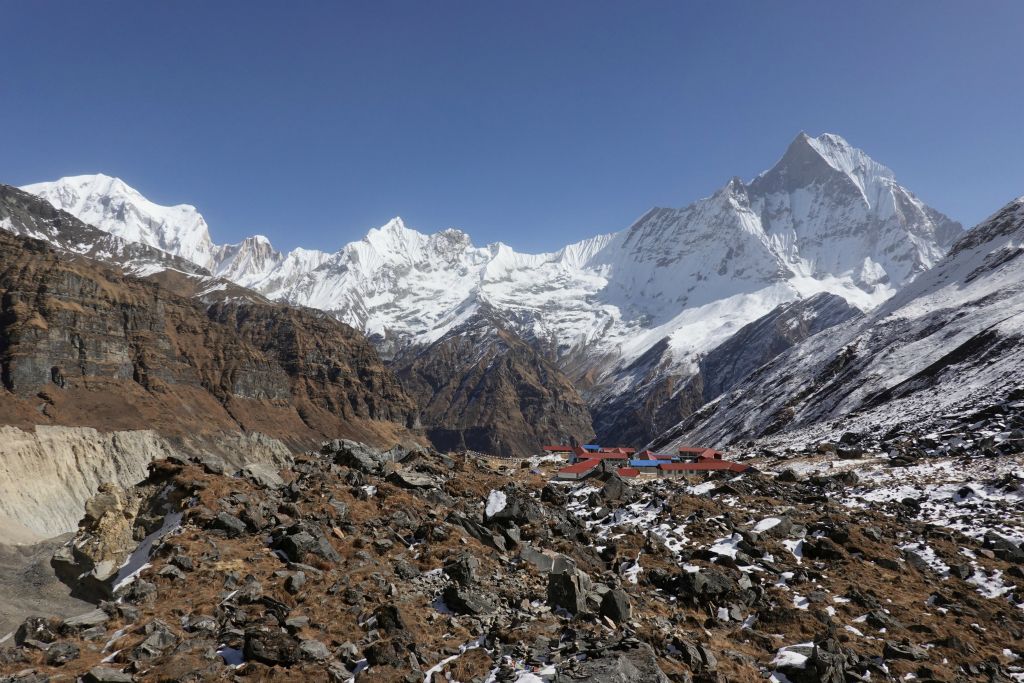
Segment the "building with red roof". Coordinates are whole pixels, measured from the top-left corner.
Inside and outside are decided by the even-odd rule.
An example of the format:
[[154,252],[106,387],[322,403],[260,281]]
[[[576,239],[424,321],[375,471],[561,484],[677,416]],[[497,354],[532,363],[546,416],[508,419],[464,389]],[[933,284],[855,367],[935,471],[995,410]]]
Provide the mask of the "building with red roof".
[[610,448],[602,448],[598,453],[619,453],[628,455],[632,455],[636,453],[636,449],[629,447],[612,447]]
[[560,469],[557,474],[557,478],[565,480],[577,480],[582,479],[593,473],[601,461],[597,459],[585,459]]
[[679,448],[678,452],[681,457],[697,460],[698,459],[713,459],[722,460],[723,452],[710,448],[685,446]]
[[600,452],[598,453],[590,453],[587,457],[600,460],[630,460],[630,455],[625,453],[611,452]]

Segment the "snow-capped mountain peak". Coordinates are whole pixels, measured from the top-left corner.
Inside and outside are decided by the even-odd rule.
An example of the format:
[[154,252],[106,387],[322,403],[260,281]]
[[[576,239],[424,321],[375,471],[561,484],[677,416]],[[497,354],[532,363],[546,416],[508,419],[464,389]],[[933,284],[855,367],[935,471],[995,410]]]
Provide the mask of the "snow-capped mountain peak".
[[771,168],[753,180],[751,186],[756,193],[790,192],[838,179],[846,180],[858,189],[864,202],[872,207],[878,200],[879,193],[895,182],[895,176],[889,168],[875,161],[864,152],[852,146],[841,136],[827,133],[813,138],[802,131],[792,142],[781,159]]
[[57,208],[67,211],[81,220],[123,239],[148,245],[186,259],[212,271],[214,248],[206,222],[194,206],[184,204],[165,206],[154,203],[120,179],[103,174],[64,177],[54,182],[39,183],[26,186],[21,189],[44,198]]

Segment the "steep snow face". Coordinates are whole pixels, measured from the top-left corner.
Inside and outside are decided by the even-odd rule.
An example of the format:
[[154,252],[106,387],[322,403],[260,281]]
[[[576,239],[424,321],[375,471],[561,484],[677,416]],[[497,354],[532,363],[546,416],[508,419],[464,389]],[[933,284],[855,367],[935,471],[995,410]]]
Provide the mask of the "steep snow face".
[[891,171],[833,134],[813,138],[800,134],[775,167],[756,178],[747,188],[751,210],[759,215],[764,233],[779,257],[796,274],[818,278],[829,275],[845,275],[866,291],[887,286],[898,288],[938,261],[952,242],[962,233],[961,226],[930,208],[897,183]]
[[472,307],[468,301],[491,257],[489,249],[473,247],[468,236],[458,230],[448,230],[429,236],[407,228],[400,218],[395,218],[383,227],[371,230],[363,240],[349,244],[311,270],[297,276],[294,282],[285,282],[263,289],[270,297],[334,312],[343,320],[370,335],[384,339],[416,337],[420,342],[439,338],[450,324],[460,318],[466,307]]
[[213,255],[214,249],[205,220],[193,206],[185,204],[167,207],[153,203],[118,178],[99,174],[67,177],[54,181],[24,186],[22,189],[45,199],[57,208],[67,211],[84,222],[129,241],[142,243],[181,257],[209,270],[213,270],[214,262]]
[[854,320],[808,340],[754,372],[740,386],[669,432],[663,440],[694,439],[718,443],[847,418],[840,428],[869,430],[890,425],[895,421],[917,421],[1006,396],[1020,385],[1020,367],[1024,359],[1024,196],[1012,203],[955,242],[948,255],[868,316]]

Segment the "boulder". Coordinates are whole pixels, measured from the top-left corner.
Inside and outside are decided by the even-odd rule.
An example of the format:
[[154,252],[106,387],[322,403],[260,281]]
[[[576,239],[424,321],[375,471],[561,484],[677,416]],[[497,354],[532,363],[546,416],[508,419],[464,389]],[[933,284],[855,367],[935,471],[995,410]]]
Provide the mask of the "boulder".
[[670,679],[659,666],[656,654],[647,643],[639,643],[636,648],[618,651],[607,651],[600,656],[585,660],[571,673],[557,673],[553,679],[554,683],[576,683],[580,681],[591,681],[603,683],[670,683]]
[[48,666],[61,666],[72,660],[77,659],[80,655],[80,651],[78,646],[72,643],[66,642],[59,642],[53,644],[46,650],[44,660]]
[[95,666],[82,676],[83,683],[133,683],[134,677],[129,673],[123,672],[119,670],[103,666]]
[[251,463],[243,467],[241,471],[241,475],[248,480],[263,488],[274,490],[284,487],[285,483],[276,469],[268,465],[256,463]]
[[315,661],[323,661],[328,659],[331,655],[330,650],[322,642],[312,639],[300,641],[299,649],[300,653],[303,658]]
[[376,627],[380,630],[388,634],[393,634],[400,631],[405,631],[407,627],[402,617],[399,609],[394,604],[387,604],[379,607],[374,611],[374,615],[376,623]]
[[481,592],[473,591],[458,585],[450,585],[443,591],[442,598],[449,609],[457,613],[478,616],[492,613],[496,607],[491,600]]
[[290,667],[299,661],[302,653],[295,638],[283,631],[250,629],[245,632],[244,640],[243,653],[246,659],[260,662],[270,666],[279,666]]
[[213,529],[224,531],[229,538],[239,536],[247,532],[247,528],[244,522],[240,519],[226,512],[221,511],[214,517],[209,526]]
[[626,622],[631,618],[631,604],[627,593],[621,589],[613,589],[603,595],[599,611],[600,615],[606,617],[619,624]]
[[467,586],[476,583],[477,579],[476,573],[480,566],[480,562],[478,558],[468,554],[464,554],[457,559],[449,563],[444,566],[444,573],[448,575],[451,579],[460,585]]
[[307,556],[315,555],[334,563],[342,561],[340,556],[317,525],[301,523],[289,527],[285,533],[272,541],[271,548],[282,552],[290,562],[301,563],[306,561]]
[[382,471],[385,460],[384,455],[379,451],[367,445],[347,440],[334,440],[323,445],[322,453],[332,455],[335,463],[368,474],[378,474]]
[[602,500],[608,502],[617,502],[628,503],[635,499],[636,495],[634,490],[631,485],[626,483],[617,473],[613,472],[608,477],[601,489],[599,493]]
[[306,581],[306,577],[305,573],[301,571],[297,571],[287,577],[285,581],[285,590],[290,594],[294,595],[300,592]]
[[[782,666],[778,669],[793,683],[846,683],[847,656],[837,641],[831,638],[826,638],[815,642],[803,664],[799,666]],[[789,648],[798,651],[798,648]]]
[[520,558],[531,564],[535,567],[542,573],[549,573],[554,572],[559,573],[567,571],[576,565],[572,560],[564,555],[548,550],[540,550],[528,543],[520,545],[519,552]]
[[14,640],[17,645],[23,645],[26,640],[33,640],[45,643],[53,643],[58,639],[59,627],[56,621],[37,616],[30,616],[17,629],[14,636]]
[[1011,541],[992,531],[987,531],[984,537],[984,547],[993,551],[996,557],[1001,560],[1017,564],[1024,564],[1024,549]]
[[917,661],[927,659],[928,653],[922,648],[907,642],[899,643],[892,641],[886,641],[883,650],[883,658],[888,660],[895,659],[899,659]]
[[575,615],[588,612],[587,595],[591,591],[592,584],[587,574],[575,567],[562,572],[557,573],[553,572],[548,575],[547,598],[547,604],[553,608],[562,608]]
[[544,509],[533,499],[518,493],[506,493],[505,498],[505,503],[503,507],[487,517],[487,524],[505,525],[514,524],[521,526],[539,522],[544,519]]
[[387,478],[388,481],[395,484],[400,487],[408,489],[428,489],[440,486],[441,480],[431,475],[412,471],[399,468],[389,474]]
[[842,560],[846,555],[843,549],[828,537],[811,537],[804,540],[802,547],[802,551],[804,556],[810,559],[819,560]]
[[799,477],[793,469],[787,468],[781,472],[777,475],[776,479],[781,482],[792,483],[799,481]]
[[365,649],[364,653],[367,663],[371,666],[391,666],[398,669],[409,668],[407,645],[395,639],[386,639],[374,642]]
[[110,620],[110,616],[101,609],[97,609],[72,617],[64,621],[62,627],[62,631],[67,632],[73,632],[87,629],[105,624]]
[[708,568],[703,568],[696,572],[683,572],[678,575],[676,585],[677,595],[690,598],[698,603],[721,602],[739,591],[739,586],[732,578],[720,571]]

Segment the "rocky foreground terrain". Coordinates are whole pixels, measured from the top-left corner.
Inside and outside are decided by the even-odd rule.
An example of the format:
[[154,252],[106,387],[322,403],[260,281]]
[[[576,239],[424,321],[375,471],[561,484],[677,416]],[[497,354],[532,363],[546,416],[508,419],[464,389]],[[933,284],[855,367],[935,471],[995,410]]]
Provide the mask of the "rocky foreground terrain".
[[1013,401],[986,409],[954,434],[865,437],[767,450],[754,444],[744,457],[757,468],[739,476],[716,474],[707,479],[624,481],[612,473],[579,482],[551,483],[554,460],[496,461],[403,448],[381,451],[350,441],[331,441],[279,471],[262,465],[235,472],[217,457],[154,461],[146,480],[131,489],[108,485],[87,503],[79,531],[52,559],[58,574],[97,609],[69,619],[30,617],[0,645],[0,680],[169,681],[227,680],[535,681],[1004,681],[1024,679],[1024,459]]

